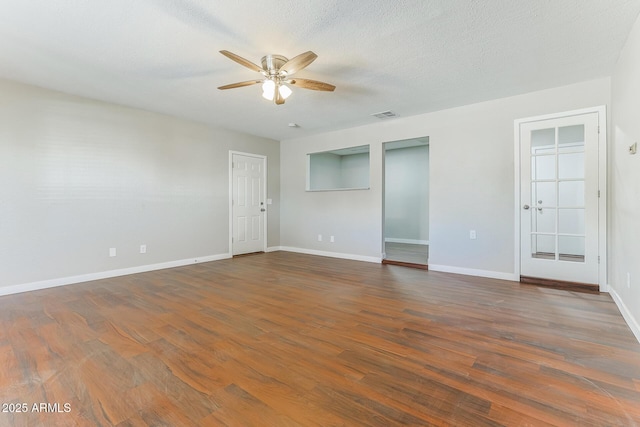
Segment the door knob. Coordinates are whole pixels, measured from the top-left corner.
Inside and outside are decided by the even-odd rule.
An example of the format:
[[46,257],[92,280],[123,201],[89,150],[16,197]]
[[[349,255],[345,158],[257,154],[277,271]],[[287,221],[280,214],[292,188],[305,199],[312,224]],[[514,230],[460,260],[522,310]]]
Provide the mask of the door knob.
[[265,208],[261,208],[261,212],[265,212],[267,210]]
[[523,206],[523,209],[528,210],[530,209],[530,206],[526,204]]

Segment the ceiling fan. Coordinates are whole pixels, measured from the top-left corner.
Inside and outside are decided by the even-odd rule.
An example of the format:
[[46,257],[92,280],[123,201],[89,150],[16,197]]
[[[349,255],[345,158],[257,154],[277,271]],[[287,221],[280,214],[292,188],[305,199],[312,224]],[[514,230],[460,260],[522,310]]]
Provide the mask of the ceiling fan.
[[289,60],[285,57],[281,55],[272,54],[264,56],[261,61],[262,67],[259,66],[246,59],[226,50],[222,50],[219,52],[232,60],[254,71],[261,73],[265,78],[240,82],[226,85],[217,88],[223,90],[247,86],[262,83],[263,92],[262,96],[278,105],[284,104],[286,99],[290,96],[292,92],[288,85],[308,89],[320,91],[334,91],[335,86],[327,83],[309,79],[291,78],[291,75],[303,69],[313,62],[318,56],[310,50]]

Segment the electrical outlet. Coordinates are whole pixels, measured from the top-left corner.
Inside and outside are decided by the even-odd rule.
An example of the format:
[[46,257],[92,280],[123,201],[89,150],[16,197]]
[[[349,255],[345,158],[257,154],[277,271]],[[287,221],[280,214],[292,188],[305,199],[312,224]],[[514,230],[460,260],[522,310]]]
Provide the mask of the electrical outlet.
[[116,248],[109,248],[109,256],[112,257],[116,257],[117,251],[116,253]]
[[471,240],[475,240],[477,237],[476,230],[470,230],[469,233],[469,237]]
[[335,238],[334,236],[330,236],[330,242],[333,243],[335,242]]
[[141,254],[145,254],[147,250],[147,246],[144,244],[142,245],[140,245],[140,252]]
[[323,240],[323,236],[320,234],[318,234],[317,240],[320,242]]

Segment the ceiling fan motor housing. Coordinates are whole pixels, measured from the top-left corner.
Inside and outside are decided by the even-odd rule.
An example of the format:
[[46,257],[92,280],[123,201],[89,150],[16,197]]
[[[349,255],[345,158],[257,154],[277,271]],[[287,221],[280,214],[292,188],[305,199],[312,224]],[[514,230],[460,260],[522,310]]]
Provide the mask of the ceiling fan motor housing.
[[264,70],[270,75],[277,75],[279,70],[289,59],[281,55],[271,54],[273,55],[266,55],[261,59],[261,63]]

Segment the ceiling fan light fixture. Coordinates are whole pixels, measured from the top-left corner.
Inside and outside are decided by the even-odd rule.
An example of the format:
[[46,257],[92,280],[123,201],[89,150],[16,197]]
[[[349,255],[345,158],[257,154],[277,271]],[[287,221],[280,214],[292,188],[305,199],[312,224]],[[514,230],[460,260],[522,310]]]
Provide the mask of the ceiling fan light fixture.
[[276,83],[272,80],[268,79],[266,80],[265,80],[262,86],[263,92],[262,96],[266,99],[272,101],[274,97],[276,88]]
[[292,93],[291,89],[287,86],[283,84],[280,84],[278,90],[283,99],[287,99]]

